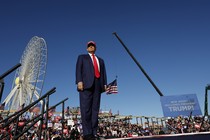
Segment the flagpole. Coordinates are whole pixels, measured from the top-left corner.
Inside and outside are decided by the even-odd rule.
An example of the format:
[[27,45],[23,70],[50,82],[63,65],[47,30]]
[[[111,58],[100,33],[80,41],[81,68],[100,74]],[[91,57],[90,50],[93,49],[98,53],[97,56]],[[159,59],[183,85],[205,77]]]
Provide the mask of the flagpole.
[[161,92],[151,79],[140,64],[138,62],[136,59],[125,45],[119,37],[116,32],[112,33],[114,34],[125,49],[127,52],[131,57],[140,69],[149,81],[161,97],[162,96],[163,96],[162,92]]

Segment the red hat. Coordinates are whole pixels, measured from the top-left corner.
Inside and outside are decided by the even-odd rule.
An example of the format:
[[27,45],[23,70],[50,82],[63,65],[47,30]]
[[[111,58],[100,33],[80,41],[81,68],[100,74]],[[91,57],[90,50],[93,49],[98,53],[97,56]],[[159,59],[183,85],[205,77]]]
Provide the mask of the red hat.
[[87,43],[87,47],[91,46],[89,45],[94,45],[96,48],[96,43],[94,41],[90,41]]

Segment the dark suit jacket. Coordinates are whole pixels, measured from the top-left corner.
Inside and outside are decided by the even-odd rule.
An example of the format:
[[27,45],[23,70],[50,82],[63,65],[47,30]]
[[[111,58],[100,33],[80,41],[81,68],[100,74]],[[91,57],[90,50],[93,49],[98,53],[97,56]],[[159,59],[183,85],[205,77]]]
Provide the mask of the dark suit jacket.
[[[83,82],[84,89],[87,89],[92,87],[94,80],[94,67],[92,61],[92,60],[89,54],[81,54],[83,55],[79,55],[77,60],[76,67],[76,85],[79,82]],[[100,70],[100,79],[101,87],[102,91],[100,92],[105,92],[104,85],[107,85],[107,81],[105,65],[103,59],[97,56],[98,60],[99,60]]]

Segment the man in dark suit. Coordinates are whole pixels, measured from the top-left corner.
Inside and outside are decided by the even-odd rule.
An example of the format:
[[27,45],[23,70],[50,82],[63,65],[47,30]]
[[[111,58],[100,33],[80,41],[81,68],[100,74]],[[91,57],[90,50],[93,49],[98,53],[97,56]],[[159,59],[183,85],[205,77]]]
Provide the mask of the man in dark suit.
[[98,122],[98,115],[100,107],[100,105],[101,93],[105,91],[106,89],[107,82],[106,71],[105,67],[104,60],[99,57],[95,55],[96,47],[96,43],[93,41],[89,41],[87,44],[87,50],[88,54],[85,54],[79,55],[77,60],[76,67],[76,79],[77,89],[79,92],[80,103],[80,107],[82,123],[83,135],[85,140],[94,139],[94,138],[97,134]]

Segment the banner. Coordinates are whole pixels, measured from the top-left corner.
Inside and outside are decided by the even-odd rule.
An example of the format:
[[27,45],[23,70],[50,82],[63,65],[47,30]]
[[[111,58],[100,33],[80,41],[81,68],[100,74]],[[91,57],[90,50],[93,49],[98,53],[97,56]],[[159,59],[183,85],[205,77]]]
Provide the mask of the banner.
[[200,108],[200,107],[196,94],[188,94],[184,95],[168,96],[161,96],[161,98],[160,99],[163,111],[164,117],[176,117],[180,115],[185,116],[190,116],[191,112],[193,116],[194,115],[202,115]]

